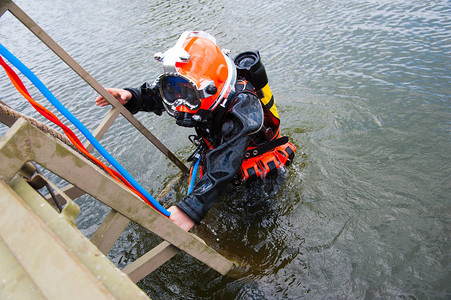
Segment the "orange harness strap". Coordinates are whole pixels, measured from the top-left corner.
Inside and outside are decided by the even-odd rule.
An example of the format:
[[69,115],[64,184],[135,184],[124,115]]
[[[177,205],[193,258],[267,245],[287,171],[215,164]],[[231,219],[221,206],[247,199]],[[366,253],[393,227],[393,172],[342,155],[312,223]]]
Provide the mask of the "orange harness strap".
[[292,163],[296,149],[294,145],[287,141],[286,143],[275,148],[258,156],[252,157],[244,160],[240,170],[239,175],[241,182],[258,178],[265,178],[269,174],[274,172],[278,169],[282,167],[287,166]]

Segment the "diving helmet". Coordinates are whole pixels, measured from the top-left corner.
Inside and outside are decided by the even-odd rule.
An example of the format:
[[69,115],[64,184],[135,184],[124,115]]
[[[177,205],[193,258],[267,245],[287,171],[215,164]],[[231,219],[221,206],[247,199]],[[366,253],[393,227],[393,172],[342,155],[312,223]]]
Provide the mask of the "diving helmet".
[[179,38],[174,46],[163,53],[159,53],[155,54],[154,58],[159,61],[163,62],[164,73],[157,80],[164,107],[170,115],[177,118],[177,124],[188,127],[192,127],[200,116],[194,116],[200,110],[212,111],[227,97],[234,86],[236,79],[236,69],[232,60],[216,45],[216,41],[214,37],[207,33],[202,31],[186,31]]

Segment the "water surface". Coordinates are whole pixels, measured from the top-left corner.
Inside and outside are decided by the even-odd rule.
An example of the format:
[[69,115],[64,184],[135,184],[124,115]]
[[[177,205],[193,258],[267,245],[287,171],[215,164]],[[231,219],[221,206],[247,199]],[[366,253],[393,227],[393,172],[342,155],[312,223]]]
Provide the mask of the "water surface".
[[[240,269],[234,277],[222,276],[186,255],[179,255],[137,284],[153,299],[193,299],[212,298],[235,299],[364,299],[446,299],[451,297],[450,236],[451,152],[451,6],[449,1],[369,1],[189,1],[23,1],[16,2],[88,71],[103,85],[117,87],[138,86],[145,81],[152,82],[162,69],[153,59],[153,53],[169,48],[184,30],[205,30],[214,35],[222,47],[232,50],[232,55],[249,50],[259,50],[266,68],[282,121],[282,133],[289,136],[298,149],[294,163],[279,176],[234,190],[221,197],[195,232],[221,253],[239,263]],[[107,111],[93,106],[95,93],[8,13],[0,19],[0,41],[38,75],[60,100],[93,131]],[[178,169],[138,135],[130,125],[120,119],[101,142],[150,193],[157,194],[169,180],[178,174]],[[139,113],[138,118],[179,157],[186,158],[193,149],[186,137],[192,131],[178,128],[170,117]],[[160,242],[149,233],[132,224],[108,256],[121,268]],[[83,211],[76,221],[89,237],[109,210],[87,197],[77,200]],[[16,92],[3,74],[0,81],[1,99],[17,109],[42,120]],[[174,203],[186,193],[186,185],[171,192],[165,200],[166,205]],[[44,104],[46,100],[27,83],[34,98]]]

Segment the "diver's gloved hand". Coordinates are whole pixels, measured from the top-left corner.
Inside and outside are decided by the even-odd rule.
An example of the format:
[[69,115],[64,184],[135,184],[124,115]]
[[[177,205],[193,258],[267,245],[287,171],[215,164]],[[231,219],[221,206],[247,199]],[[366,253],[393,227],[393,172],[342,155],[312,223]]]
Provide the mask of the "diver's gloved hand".
[[[132,94],[131,92],[124,89],[110,88],[106,88],[107,91],[113,96],[123,105],[124,105],[132,98]],[[99,106],[103,107],[110,104],[103,96],[98,96],[95,100],[96,105]]]
[[187,231],[188,231],[193,227],[195,223],[194,222],[189,216],[176,206],[172,206],[167,210],[171,213],[169,218],[177,225],[183,229]]

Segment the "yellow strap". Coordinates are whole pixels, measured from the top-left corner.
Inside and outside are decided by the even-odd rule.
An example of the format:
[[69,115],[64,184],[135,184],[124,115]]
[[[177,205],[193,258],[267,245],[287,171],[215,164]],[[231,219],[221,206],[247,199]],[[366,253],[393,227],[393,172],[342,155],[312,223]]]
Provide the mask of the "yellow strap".
[[263,94],[263,98],[261,98],[262,103],[269,109],[272,115],[278,119],[279,119],[278,112],[275,103],[269,84],[266,84],[262,89]]

